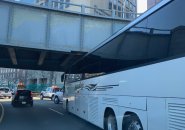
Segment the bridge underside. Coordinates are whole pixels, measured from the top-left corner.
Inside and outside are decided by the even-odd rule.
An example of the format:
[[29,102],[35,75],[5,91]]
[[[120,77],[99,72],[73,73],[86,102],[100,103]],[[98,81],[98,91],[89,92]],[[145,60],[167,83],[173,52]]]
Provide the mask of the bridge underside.
[[27,4],[22,4],[5,0],[1,0],[0,3],[0,61],[0,67],[14,68],[27,69],[41,70],[60,71],[65,71],[66,67],[67,67],[75,61],[85,53],[88,52],[110,36],[117,31],[126,25],[130,21],[103,17],[98,17],[85,14],[71,12],[67,12],[51,8],[35,6]]
[[4,46],[0,46],[0,67],[13,68],[25,69],[38,70],[57,71],[65,71],[65,69],[78,59],[82,57],[85,53],[79,52],[71,52],[51,51],[41,50],[35,49],[31,49],[18,47]]

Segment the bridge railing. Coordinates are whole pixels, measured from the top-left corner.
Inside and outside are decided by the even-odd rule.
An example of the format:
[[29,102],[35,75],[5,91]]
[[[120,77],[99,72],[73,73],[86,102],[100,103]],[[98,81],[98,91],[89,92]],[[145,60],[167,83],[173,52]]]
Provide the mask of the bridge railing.
[[[47,0],[49,1],[41,4],[37,3],[35,4],[41,6],[42,6],[59,10],[73,12],[84,14],[103,17],[115,18],[127,20],[131,21],[135,19],[142,14],[138,13],[125,11],[105,9],[99,8],[96,6],[93,7],[79,4],[76,4],[68,2],[63,2],[55,0]],[[29,3],[30,5],[30,2],[24,2],[16,0],[3,0],[6,1],[10,1],[24,3]]]
[[[93,7],[79,4],[76,4],[68,2],[63,2],[55,0],[48,0],[50,1],[46,2],[43,4],[36,3],[37,5],[42,6],[59,10],[73,12],[84,14],[90,15],[103,17],[114,18],[122,19],[131,21],[135,19],[139,16],[142,15],[138,13],[125,11],[105,9],[99,8],[96,6]],[[14,1],[15,3],[15,0],[4,0],[7,1]],[[24,3],[26,2],[17,1],[16,2]],[[29,1],[28,3],[30,3]]]
[[[32,48],[47,50],[53,50],[63,52],[69,52],[73,51],[78,52],[89,52],[93,48],[125,26],[130,22],[129,17],[134,16],[132,17],[136,17],[134,13],[126,13],[119,11],[116,15],[116,11],[100,9],[95,7],[90,7],[82,5],[70,4],[76,6],[76,12],[79,11],[78,13],[74,13],[74,7],[70,12],[70,6],[66,5],[70,3],[65,4],[68,8],[64,8],[60,5],[50,3],[50,5],[47,4],[42,7],[41,3],[37,3],[37,5],[34,5],[28,1],[23,3],[10,0],[0,0],[0,15],[3,19],[0,20],[0,44],[14,46]],[[120,16],[125,18],[118,18],[116,18]],[[72,54],[70,58],[74,58]],[[65,60],[68,61],[68,59]]]
[[52,1],[51,0],[49,4],[48,2],[48,7],[57,9],[67,11],[77,12],[79,13],[91,15],[96,16],[101,16],[106,17],[117,18],[131,20],[136,19],[139,15],[140,17],[140,14],[132,12],[121,11],[117,10],[103,9],[99,8],[95,6],[94,7],[83,5],[66,2],[64,2],[53,0]]

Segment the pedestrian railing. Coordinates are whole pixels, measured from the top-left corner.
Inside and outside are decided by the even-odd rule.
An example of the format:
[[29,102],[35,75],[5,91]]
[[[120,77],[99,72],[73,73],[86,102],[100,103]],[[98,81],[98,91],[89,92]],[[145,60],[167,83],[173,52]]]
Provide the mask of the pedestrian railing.
[[[59,10],[73,12],[84,14],[95,16],[105,17],[114,18],[122,19],[127,20],[133,20],[137,18],[137,17],[142,15],[134,12],[122,11],[117,10],[103,9],[99,8],[96,6],[93,7],[84,5],[76,4],[67,2],[63,2],[55,0],[48,0],[48,2],[45,1],[40,3],[36,3],[37,6],[42,6]],[[15,2],[26,3],[24,2],[13,0],[4,0],[7,1],[13,1]]]
[[[82,14],[86,14],[96,16],[108,17],[112,18],[116,18],[132,20],[138,17],[139,15],[140,17],[140,14],[132,12],[121,11],[117,10],[103,9],[99,8],[95,6],[96,7],[92,7],[84,5],[70,3],[66,2],[62,2],[54,0],[51,0],[53,1],[49,1],[51,2],[47,4],[48,7],[60,10],[75,12],[81,13]],[[46,6],[45,4],[44,6]]]

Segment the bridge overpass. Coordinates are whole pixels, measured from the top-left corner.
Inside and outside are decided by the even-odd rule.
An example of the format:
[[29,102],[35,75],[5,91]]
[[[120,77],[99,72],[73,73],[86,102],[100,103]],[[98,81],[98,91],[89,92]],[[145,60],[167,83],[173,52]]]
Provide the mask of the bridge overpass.
[[5,0],[1,0],[0,3],[0,67],[14,68],[27,69],[42,70],[57,71],[64,71],[67,65],[72,63],[79,58],[88,52],[93,48],[99,44],[118,30],[125,26],[130,20],[126,20],[122,19],[103,16],[95,16],[80,12],[64,11],[50,7],[42,7],[34,5],[26,4]]

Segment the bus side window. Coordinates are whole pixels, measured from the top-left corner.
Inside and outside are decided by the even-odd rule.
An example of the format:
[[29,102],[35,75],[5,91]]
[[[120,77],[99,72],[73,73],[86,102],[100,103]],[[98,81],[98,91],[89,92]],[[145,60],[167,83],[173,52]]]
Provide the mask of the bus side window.
[[[169,58],[167,57],[182,55],[184,52],[185,54],[185,42],[184,44],[185,38],[185,19],[184,14],[181,13],[185,11],[184,5],[185,3],[185,1],[177,0],[175,0],[167,6],[157,12],[150,15],[147,19],[147,28],[153,29],[151,36],[156,39],[150,43],[152,44],[150,48],[150,54],[151,58]],[[156,19],[161,19],[159,20]]]
[[172,33],[171,42],[169,48],[169,56],[172,56],[180,54],[185,53],[185,42],[184,44],[185,38],[185,26],[180,26],[176,28],[173,30],[172,29]]

